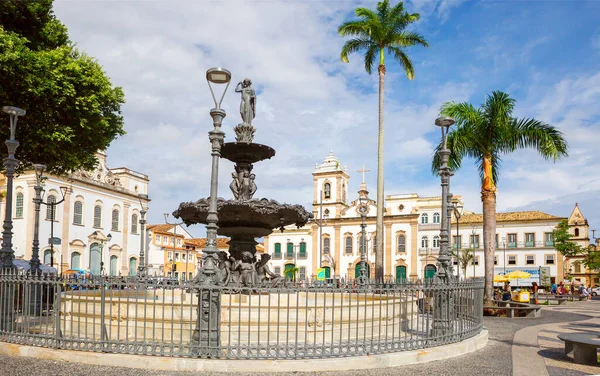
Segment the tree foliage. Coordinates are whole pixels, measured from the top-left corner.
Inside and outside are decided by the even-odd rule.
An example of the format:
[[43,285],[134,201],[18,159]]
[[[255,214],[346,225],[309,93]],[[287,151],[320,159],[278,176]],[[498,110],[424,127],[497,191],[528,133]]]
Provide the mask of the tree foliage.
[[471,248],[459,248],[457,251],[456,247],[453,247],[451,252],[454,259],[458,260],[458,265],[462,271],[463,277],[466,277],[466,271],[469,264],[474,262],[475,258],[475,249]]
[[[121,106],[124,102],[124,95],[121,87],[114,87],[98,63],[92,58],[77,50],[68,37],[66,27],[54,16],[51,0],[35,1],[0,1],[0,106],[11,105],[26,109],[27,115],[19,119],[16,137],[21,144],[15,156],[22,162],[22,169],[34,163],[44,163],[52,173],[64,173],[81,167],[90,169],[96,164],[95,151],[104,149],[117,137],[124,134]],[[0,137],[8,138],[9,132],[7,117],[0,117]],[[6,156],[7,151],[0,147],[0,156]]]
[[581,254],[582,250],[581,246],[574,242],[569,240],[574,236],[569,233],[569,229],[568,220],[562,219],[557,225],[553,231],[552,231],[555,249],[560,252],[564,256],[575,256]]

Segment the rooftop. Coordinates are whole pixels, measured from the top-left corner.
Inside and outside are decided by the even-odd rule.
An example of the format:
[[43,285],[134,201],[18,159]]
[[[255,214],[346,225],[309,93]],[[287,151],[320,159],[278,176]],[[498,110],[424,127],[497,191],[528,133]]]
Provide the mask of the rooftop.
[[[538,211],[522,211],[520,212],[514,212],[496,213],[496,221],[499,222],[530,221],[535,220],[559,220],[564,218],[560,217]],[[483,223],[483,214],[463,214],[459,221],[460,224],[469,223]],[[454,217],[453,219],[453,223],[457,223]]]

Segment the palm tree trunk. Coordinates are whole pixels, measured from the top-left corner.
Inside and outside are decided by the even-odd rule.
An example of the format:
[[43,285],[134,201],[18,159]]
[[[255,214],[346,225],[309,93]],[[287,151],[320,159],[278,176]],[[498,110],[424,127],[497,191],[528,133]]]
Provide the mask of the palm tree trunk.
[[378,156],[377,179],[377,197],[376,242],[376,258],[375,277],[376,281],[382,281],[384,277],[384,223],[384,136],[384,78],[386,71],[385,64],[380,64],[378,68],[379,76],[379,115],[378,138]]
[[494,265],[495,243],[496,221],[496,194],[495,190],[482,190],[483,218],[484,257],[485,273],[484,302],[491,303],[493,299],[493,285]]

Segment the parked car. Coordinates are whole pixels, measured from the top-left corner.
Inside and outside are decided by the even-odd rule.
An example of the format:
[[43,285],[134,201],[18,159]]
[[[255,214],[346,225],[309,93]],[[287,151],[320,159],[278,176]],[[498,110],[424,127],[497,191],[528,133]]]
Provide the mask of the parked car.
[[596,287],[592,289],[592,296],[596,296],[600,295],[600,287]]

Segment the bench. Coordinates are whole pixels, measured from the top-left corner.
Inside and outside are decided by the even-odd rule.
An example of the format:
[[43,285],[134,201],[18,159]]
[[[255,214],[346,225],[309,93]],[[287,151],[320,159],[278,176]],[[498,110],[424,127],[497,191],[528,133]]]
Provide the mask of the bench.
[[539,296],[538,299],[538,301],[546,301],[550,306],[550,301],[556,301],[558,305],[566,304],[566,303],[568,299],[567,297],[559,296]]
[[508,310],[507,311],[510,318],[515,318],[515,312],[518,311],[525,312],[526,317],[540,317],[541,313],[541,307],[538,305],[508,301],[494,300],[498,307],[491,307],[487,306],[483,308],[498,309],[496,308]]
[[565,354],[573,353],[573,359],[574,363],[581,364],[598,365],[597,354],[597,349],[600,348],[600,340],[599,333],[566,333],[564,334],[559,334],[558,338],[565,342]]

